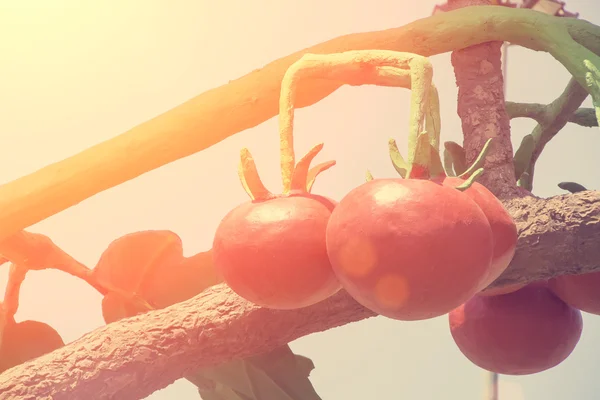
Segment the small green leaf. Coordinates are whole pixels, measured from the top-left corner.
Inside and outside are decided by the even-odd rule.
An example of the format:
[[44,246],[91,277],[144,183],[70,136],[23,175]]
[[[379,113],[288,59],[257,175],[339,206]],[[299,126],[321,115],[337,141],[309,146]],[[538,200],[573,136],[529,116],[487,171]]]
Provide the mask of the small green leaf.
[[[233,399],[237,400],[237,396],[242,399],[259,400],[267,399],[272,400],[321,400],[315,391],[308,377],[314,366],[311,360],[305,357],[295,355],[287,344],[268,353],[250,357],[244,360],[235,360],[219,366],[198,371],[202,379],[208,379],[216,383],[217,388],[221,385],[227,387],[232,391],[218,390],[222,398],[216,397],[217,390],[203,391],[214,398],[228,400]],[[189,380],[193,382],[195,378],[191,376]],[[227,393],[228,397],[223,397],[223,393]]]
[[430,174],[431,178],[437,178],[446,176],[445,171],[440,158],[439,151],[435,149],[431,142],[429,145],[431,153],[430,158]]
[[215,367],[200,370],[203,377],[222,384],[230,388],[251,398],[253,398],[254,394],[252,384],[248,375],[245,360],[234,360]]
[[238,175],[240,176],[240,180],[244,188],[252,200],[265,200],[275,197],[264,185],[261,180],[257,170],[256,165],[252,156],[248,149],[245,148],[240,151],[240,163],[238,169]]
[[517,186],[518,186],[527,190],[530,191],[532,190],[532,185],[531,178],[530,174],[526,171],[525,171],[517,182]]
[[558,184],[559,189],[560,188],[568,191],[571,193],[577,193],[579,192],[589,190],[582,185],[574,182],[562,182]]
[[308,174],[311,162],[322,149],[325,144],[322,143],[315,146],[297,163],[295,167],[292,175],[291,188],[292,191],[298,191],[303,192],[307,190],[308,184]]
[[477,158],[471,166],[465,171],[461,174],[459,174],[459,178],[465,178],[469,176],[477,170],[483,167],[490,145],[492,138],[489,138],[484,145]]
[[373,176],[369,170],[367,170],[365,176],[366,174],[365,178],[366,176],[366,181],[368,182],[374,179]]
[[332,167],[337,163],[334,159],[330,161],[324,162],[315,166],[308,171],[307,182],[306,190],[310,193],[312,189],[314,183],[318,175]]
[[394,139],[390,139],[388,143],[389,152],[390,158],[395,169],[399,174],[403,178],[405,178],[409,167],[405,160],[403,158],[400,152]]
[[249,397],[237,392],[234,390],[226,386],[221,384],[217,384],[216,388],[211,390],[207,389],[199,389],[198,391],[200,395],[202,400],[255,400],[251,397]]
[[443,156],[444,169],[446,173],[447,176],[455,177],[456,175],[454,171],[452,157],[450,153],[447,149],[444,149]]
[[448,141],[444,143],[445,148],[448,152],[451,157],[454,170],[456,175],[460,175],[467,170],[466,156],[465,151],[462,146],[452,141]]
[[515,177],[518,181],[520,179],[522,174],[527,170],[530,164],[531,160],[535,147],[535,142],[533,136],[530,134],[524,136],[521,143],[519,147],[515,153],[513,161],[515,172]]
[[471,174],[465,181],[465,182],[454,188],[460,191],[464,191],[470,188],[472,185],[480,175],[485,171],[482,167]]
[[[252,357],[248,359],[251,364],[262,371],[280,388],[284,390],[291,399],[298,400],[321,400],[316,392],[309,379],[309,374],[314,368],[313,362],[308,358],[294,354],[288,344],[268,353]],[[275,397],[269,397],[265,395],[267,390],[273,390],[270,383],[263,387],[257,387],[258,391],[266,397],[259,397],[259,399],[279,399]],[[260,382],[266,383],[261,378]]]

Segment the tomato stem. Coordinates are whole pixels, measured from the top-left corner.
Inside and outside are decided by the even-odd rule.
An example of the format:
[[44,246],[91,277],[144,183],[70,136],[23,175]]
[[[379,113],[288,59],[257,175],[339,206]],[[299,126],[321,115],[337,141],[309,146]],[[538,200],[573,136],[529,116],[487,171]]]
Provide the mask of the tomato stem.
[[441,120],[439,101],[439,97],[437,89],[433,83],[431,83],[430,92],[426,116],[426,128],[429,133],[431,146],[439,156],[440,146]]
[[[408,160],[409,168],[407,175],[409,178],[424,177],[428,177],[428,171],[430,159],[430,153],[429,146],[424,146],[421,139],[424,135],[429,143],[429,136],[425,129],[425,117],[429,107],[429,97],[431,92],[432,78],[433,73],[431,63],[425,58],[414,58],[409,61],[409,65],[411,74],[411,91],[410,120],[408,140],[409,148]],[[413,169],[419,170],[413,173]]]
[[295,164],[295,158],[293,138],[294,113],[298,76],[297,72],[301,69],[301,60],[291,65],[286,72],[282,80],[279,104],[279,122],[280,144],[280,160],[283,188],[283,194],[290,192]]

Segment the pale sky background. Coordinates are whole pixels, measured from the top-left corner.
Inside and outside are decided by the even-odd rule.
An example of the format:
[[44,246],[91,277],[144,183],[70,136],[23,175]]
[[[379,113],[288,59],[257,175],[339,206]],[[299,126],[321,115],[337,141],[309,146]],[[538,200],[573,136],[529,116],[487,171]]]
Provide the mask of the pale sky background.
[[[0,142],[3,157],[0,161],[0,182],[11,181],[119,134],[207,90],[226,83],[289,53],[344,34],[397,27],[431,14],[435,0],[294,1],[242,0],[230,1],[134,1],[0,0]],[[29,228],[47,235],[77,259],[92,267],[111,240],[129,232],[150,229],[171,229],[183,238],[186,256],[209,248],[220,217],[247,198],[235,174],[240,148],[248,146],[255,157],[262,178],[272,191],[281,190],[276,117],[261,125],[238,134],[202,152],[166,166],[104,192]],[[317,365],[310,378],[323,400],[407,399],[482,399],[486,376],[460,353],[451,338],[445,317],[409,323],[379,317],[305,337],[290,344],[294,351],[311,358]],[[321,176],[313,192],[339,199],[363,181],[367,167],[377,176],[395,176],[387,155],[387,139],[394,136],[406,154],[409,101],[409,90],[377,87],[345,87],[312,107],[296,112],[296,150],[300,155],[322,140],[326,143],[318,162],[335,158],[338,165]],[[17,320],[34,319],[51,324],[68,343],[103,324],[99,294],[84,282],[57,271],[31,271],[23,286]],[[533,376],[501,378],[501,400],[598,400],[600,388],[597,372],[600,367],[600,317],[585,315],[583,337],[573,354],[557,368]],[[600,145],[599,130],[569,125],[548,145],[538,164],[534,194],[545,197],[563,193],[556,184],[571,179],[596,190],[600,186],[596,155]],[[566,70],[549,55],[513,46],[509,49],[508,100],[547,103],[559,95],[570,77]],[[463,142],[456,107],[457,91],[449,53],[432,57],[435,81],[440,93],[443,120],[442,139]],[[195,387],[182,379],[147,399],[198,399]],[[568,10],[580,12],[582,18],[600,25],[600,4],[595,0],[568,0]],[[531,120],[512,121],[513,143],[517,144],[535,126]],[[0,271],[0,290],[4,290],[8,269],[5,264]]]

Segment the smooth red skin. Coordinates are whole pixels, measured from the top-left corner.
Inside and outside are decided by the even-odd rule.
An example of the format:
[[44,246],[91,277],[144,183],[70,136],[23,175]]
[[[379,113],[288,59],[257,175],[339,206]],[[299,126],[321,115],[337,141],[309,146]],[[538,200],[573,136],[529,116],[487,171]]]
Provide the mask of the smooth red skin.
[[[359,303],[381,315],[398,320],[419,320],[431,318],[445,314],[466,301],[478,291],[490,268],[493,246],[491,228],[484,214],[472,200],[459,191],[428,180],[396,179],[375,179],[355,188],[346,195],[332,213],[327,230],[327,247],[332,266],[343,286]],[[351,276],[344,268],[341,261],[344,244],[353,240],[372,244],[377,262],[369,274],[361,277]],[[377,299],[375,288],[380,279],[390,273],[400,274],[406,281],[409,290],[404,304],[394,307],[382,305]]]
[[600,316],[600,272],[589,273],[577,275],[563,275],[550,280],[549,286],[552,291],[566,303],[582,311]]
[[309,306],[326,299],[340,290],[341,286],[332,270],[327,254],[325,242],[325,233],[328,220],[336,202],[325,197],[309,194],[275,198],[271,200],[245,203],[234,209],[225,216],[217,229],[213,244],[213,257],[216,268],[230,288],[240,296],[260,306],[275,309],[295,309]]
[[489,371],[507,375],[524,375],[538,373],[558,365],[570,355],[580,339],[583,323],[580,311],[564,303],[548,289],[540,285],[531,285],[512,293],[498,296],[475,296],[466,303],[449,313],[449,323],[452,336],[460,351],[474,364]]
[[[492,262],[488,276],[484,282],[482,289],[494,282],[507,268],[514,256],[518,239],[518,231],[514,221],[501,202],[497,199],[495,195],[484,186],[475,181],[470,188],[463,192],[463,193],[471,198],[479,206],[486,216],[490,224],[494,239],[494,250]],[[455,187],[464,182],[464,180],[454,177],[446,177],[443,181],[444,185]],[[502,294],[519,289],[519,287],[514,288],[505,288],[504,292],[500,289],[490,289],[498,294]]]

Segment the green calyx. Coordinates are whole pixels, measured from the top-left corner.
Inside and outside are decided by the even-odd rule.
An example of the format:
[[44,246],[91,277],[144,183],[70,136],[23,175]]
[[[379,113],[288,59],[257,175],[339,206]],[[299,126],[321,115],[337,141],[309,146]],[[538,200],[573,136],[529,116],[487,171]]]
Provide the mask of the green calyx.
[[314,158],[322,149],[324,145],[322,143],[313,147],[296,165],[293,171],[291,183],[291,192],[297,193],[310,192],[316,178],[319,174],[335,165],[336,161],[329,161],[318,165],[309,171],[310,164]]
[[[323,148],[323,144],[319,144],[314,147],[300,160],[292,171],[291,190],[289,193],[310,193],[317,177],[321,172],[325,171],[335,165],[336,161],[329,161],[319,164],[312,168],[309,168],[311,163],[314,158]],[[253,201],[264,201],[277,197],[267,189],[263,183],[259,175],[253,158],[248,149],[244,147],[240,154],[240,162],[238,168],[238,176],[243,187],[246,192]]]

